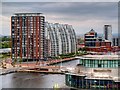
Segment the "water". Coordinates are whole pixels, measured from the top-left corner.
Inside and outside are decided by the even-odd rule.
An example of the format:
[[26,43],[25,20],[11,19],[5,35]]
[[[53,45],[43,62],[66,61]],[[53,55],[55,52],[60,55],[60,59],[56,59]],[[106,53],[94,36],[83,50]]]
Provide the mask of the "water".
[[[1,76],[0,75],[0,80],[2,80],[1,87],[4,88],[54,88],[52,87],[56,84],[58,84],[58,86],[62,88],[66,88],[67,86],[65,84],[65,77],[64,75],[54,74],[47,74],[31,73],[11,73],[13,74],[9,74]],[[73,60],[75,61],[71,61],[57,64],[57,65],[61,65],[62,63],[62,66],[73,67],[74,67],[78,64],[79,60]]]
[[[46,88],[52,88],[56,83],[60,86],[58,87],[64,87],[65,84],[64,79],[65,79],[64,75],[57,75],[53,74],[55,75],[50,74],[48,75],[36,73],[12,73],[14,74],[9,74],[5,76],[3,76],[2,80],[5,80],[3,81],[2,82],[2,87],[5,88],[44,88],[48,87]],[[5,81],[7,82],[4,82]]]

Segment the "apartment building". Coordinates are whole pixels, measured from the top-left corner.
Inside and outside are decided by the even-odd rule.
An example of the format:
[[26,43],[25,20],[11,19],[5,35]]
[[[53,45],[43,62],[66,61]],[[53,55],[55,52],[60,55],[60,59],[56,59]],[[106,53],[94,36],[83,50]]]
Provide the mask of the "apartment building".
[[76,37],[75,32],[72,26],[67,24],[52,23],[50,23],[46,22],[45,24],[45,28],[47,33],[46,38],[47,38],[51,41],[49,43],[51,48],[50,49],[50,56],[55,57],[53,56],[57,56],[61,54],[74,53],[76,52]]
[[12,46],[12,50],[11,48],[12,56],[12,60],[14,60],[18,61],[22,59],[23,61],[32,60],[36,60],[43,59],[44,57],[44,37],[45,39],[44,33],[45,35],[44,31],[44,27],[45,17],[40,13],[15,13],[11,18],[11,30]]

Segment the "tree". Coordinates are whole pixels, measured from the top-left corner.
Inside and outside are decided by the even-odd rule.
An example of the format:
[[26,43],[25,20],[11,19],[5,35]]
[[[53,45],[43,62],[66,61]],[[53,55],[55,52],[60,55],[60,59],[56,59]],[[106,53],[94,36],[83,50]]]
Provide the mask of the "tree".
[[1,42],[0,44],[0,48],[11,48],[10,41],[6,42]]
[[12,65],[14,68],[17,61],[16,57],[12,63]]
[[20,62],[20,66],[21,68],[22,59],[21,57],[19,61]]

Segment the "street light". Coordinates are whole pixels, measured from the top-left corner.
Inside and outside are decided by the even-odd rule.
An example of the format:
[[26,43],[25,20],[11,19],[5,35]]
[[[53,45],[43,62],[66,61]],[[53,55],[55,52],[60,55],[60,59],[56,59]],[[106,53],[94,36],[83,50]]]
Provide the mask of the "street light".
[[61,66],[59,67],[62,67],[62,61],[60,55],[59,58],[61,61]]

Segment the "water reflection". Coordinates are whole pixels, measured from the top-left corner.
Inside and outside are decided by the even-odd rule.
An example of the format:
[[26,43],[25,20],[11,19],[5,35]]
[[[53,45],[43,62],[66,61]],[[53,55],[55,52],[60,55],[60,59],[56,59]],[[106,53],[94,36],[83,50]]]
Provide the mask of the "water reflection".
[[[57,84],[60,86],[58,87],[64,87],[62,88],[66,87],[65,82],[65,76],[63,75],[51,74],[47,74],[31,73],[11,73],[13,74],[9,74],[1,76],[0,77],[0,81],[2,78],[2,88],[53,88],[54,85]],[[62,64],[63,66],[67,66],[72,67],[76,66],[77,63],[78,65],[78,60],[74,60],[76,61],[71,61],[63,63]],[[60,65],[61,65],[61,63],[57,64]]]

